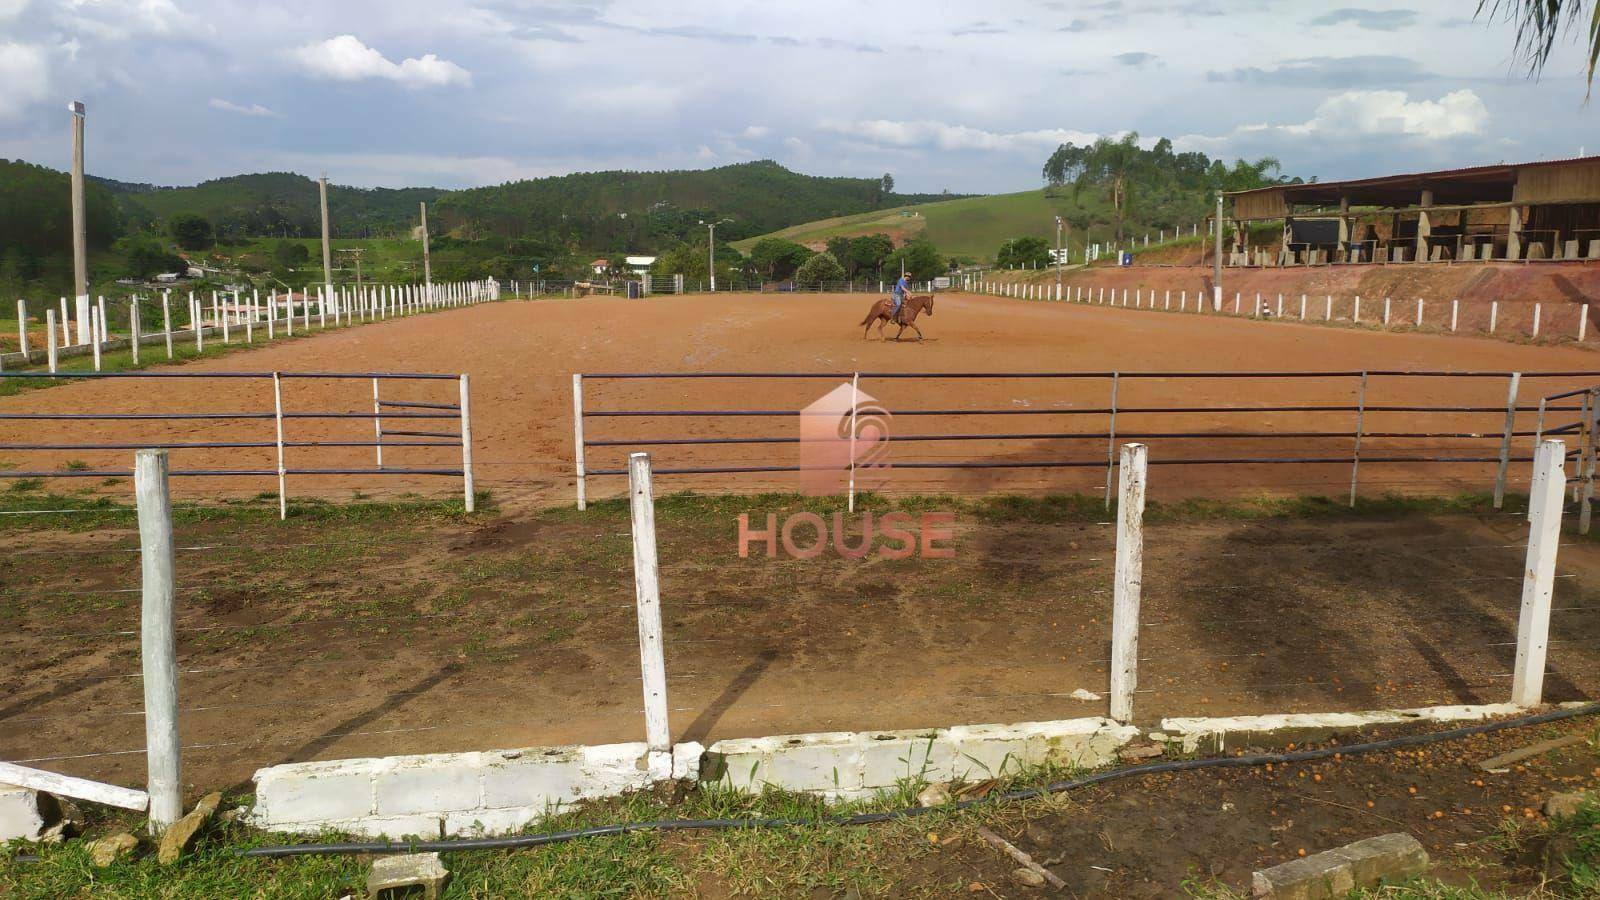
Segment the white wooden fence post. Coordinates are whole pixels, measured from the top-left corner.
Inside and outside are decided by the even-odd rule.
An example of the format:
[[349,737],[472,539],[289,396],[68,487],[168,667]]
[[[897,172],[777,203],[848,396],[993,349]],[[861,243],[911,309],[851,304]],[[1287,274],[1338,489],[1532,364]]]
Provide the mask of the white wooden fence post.
[[26,325],[27,315],[26,301],[22,299],[17,299],[17,312],[19,339],[19,348],[24,357],[24,364],[26,364],[29,350],[27,331]]
[[576,471],[575,478],[576,501],[577,509],[581,511],[586,509],[586,483],[585,460],[583,387],[582,375],[574,373],[572,377],[574,451]]
[[650,752],[671,752],[659,593],[659,578],[650,459],[647,453],[633,453],[629,459],[629,478],[636,600],[647,744]]
[[1452,299],[1451,312],[1450,329],[1452,333],[1457,332],[1459,305],[1459,299]]
[[164,291],[162,297],[163,324],[166,354],[170,361],[173,357],[173,348],[170,303],[170,291]]
[[149,827],[152,834],[159,834],[183,815],[174,618],[175,571],[167,456],[166,450],[145,449],[136,452],[135,487],[141,549],[142,597],[140,630],[149,806]]
[[1539,335],[1541,315],[1541,303],[1535,303],[1532,322],[1531,337],[1536,339]]
[[1520,373],[1514,371],[1510,376],[1508,386],[1508,396],[1505,422],[1500,449],[1498,467],[1493,496],[1493,508],[1501,509],[1503,505],[1512,439],[1517,409]]
[[1565,450],[1564,441],[1552,439],[1541,442],[1530,497],[1530,510],[1532,514],[1524,573],[1511,702],[1520,706],[1531,707],[1541,704],[1554,574],[1561,529],[1565,480],[1564,464]]
[[286,520],[286,471],[284,447],[283,409],[281,391],[281,376],[275,371],[272,375],[275,410],[275,438],[279,503],[280,509],[280,520]]
[[57,372],[58,359],[56,322],[54,309],[46,309],[47,340],[47,359],[48,371],[53,374]]
[[1588,304],[1586,301],[1580,308],[1579,324],[1577,334],[1577,340],[1582,343],[1586,337],[1588,313]]
[[1131,722],[1133,711],[1133,696],[1137,686],[1137,667],[1143,552],[1142,518],[1145,504],[1147,448],[1144,444],[1125,444],[1121,449],[1120,488],[1117,523],[1110,685],[1110,717],[1125,724]]
[[465,511],[469,513],[475,512],[474,481],[472,466],[472,434],[471,429],[469,375],[462,373],[459,378],[460,433],[461,437]]
[[136,367],[140,364],[140,344],[142,336],[141,324],[139,320],[139,300],[135,297],[130,300],[130,308],[129,312],[130,322],[130,344],[132,364]]
[[100,309],[92,305],[89,312],[90,324],[89,332],[92,346],[94,371],[99,372],[102,367],[102,343],[104,339],[104,323],[100,316]]
[[379,380],[376,376],[371,379],[374,418],[373,423],[374,427],[376,460],[377,468],[381,469],[384,467],[383,452],[382,405],[380,399]]
[[1489,333],[1494,334],[1496,330],[1498,314],[1498,301],[1496,300],[1491,302],[1491,313],[1489,327]]
[[1424,313],[1424,300],[1421,298],[1417,298],[1416,305],[1416,327],[1420,329],[1423,325]]

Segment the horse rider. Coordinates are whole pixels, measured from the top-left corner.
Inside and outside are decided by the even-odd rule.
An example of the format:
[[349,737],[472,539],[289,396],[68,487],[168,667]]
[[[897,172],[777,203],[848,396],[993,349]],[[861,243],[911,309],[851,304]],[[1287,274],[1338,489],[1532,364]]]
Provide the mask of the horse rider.
[[904,271],[892,289],[892,307],[890,313],[891,321],[898,323],[903,305],[910,289],[908,276]]

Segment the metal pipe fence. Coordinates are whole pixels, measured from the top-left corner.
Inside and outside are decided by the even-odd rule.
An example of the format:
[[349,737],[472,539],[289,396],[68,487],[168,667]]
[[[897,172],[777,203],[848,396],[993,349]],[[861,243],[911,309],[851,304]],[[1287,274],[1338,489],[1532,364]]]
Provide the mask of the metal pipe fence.
[[[287,516],[287,478],[294,476],[441,476],[463,478],[465,509],[473,511],[469,382],[466,374],[382,372],[175,372],[132,371],[87,373],[1,372],[0,379],[98,380],[115,379],[210,381],[226,383],[253,381],[272,385],[272,409],[268,410],[126,412],[122,411],[0,412],[0,424],[49,422],[68,429],[77,423],[98,428],[121,423],[165,423],[167,434],[111,440],[97,431],[71,439],[40,439],[29,425],[21,440],[0,442],[0,479],[127,478],[134,474],[130,468],[92,466],[77,460],[64,460],[55,468],[22,465],[7,458],[9,454],[30,454],[23,461],[36,463],[41,455],[69,451],[103,452],[147,448],[181,451],[272,450],[271,465],[201,463],[167,470],[171,477],[276,477],[281,518]],[[370,383],[375,405],[369,410],[286,409],[282,401],[283,383]],[[294,421],[336,423],[347,420],[373,423],[371,439],[340,436],[285,437],[285,424]],[[429,384],[452,383],[458,387],[458,403],[380,398],[380,384]],[[288,451],[370,447],[376,462],[370,466],[328,460],[322,465],[292,464]],[[460,453],[460,464],[395,465],[384,460],[384,450],[448,449]],[[217,439],[190,439],[170,433],[202,423],[219,423],[230,431]],[[272,436],[234,438],[232,431],[250,423],[271,421]],[[413,430],[407,423],[453,423],[456,430]]]
[[[839,381],[853,402],[842,410],[869,409],[878,430],[869,443],[874,447],[972,445],[941,460],[930,454],[887,462],[886,468],[909,470],[996,469],[1103,469],[1105,486],[1113,484],[1118,463],[1112,450],[1119,440],[1175,441],[1150,466],[1348,465],[1351,504],[1359,492],[1362,465],[1496,465],[1492,486],[1499,507],[1514,463],[1532,463],[1532,450],[1542,438],[1574,434],[1592,445],[1592,417],[1587,386],[1532,399],[1522,385],[1593,384],[1600,371],[1500,372],[1353,370],[1318,372],[1048,372],[1033,373],[801,372],[598,373],[573,375],[575,475],[580,508],[585,504],[587,478],[625,476],[626,468],[594,459],[647,448],[677,448],[677,456],[657,462],[657,476],[709,476],[808,472],[806,445],[856,436],[854,419],[820,438],[802,428],[782,433],[759,424],[776,418],[804,422],[806,407],[705,408],[692,402],[693,389],[657,393],[669,403],[607,402],[599,396],[598,384],[697,383],[711,378],[764,386],[748,393],[802,395],[773,386],[808,381]],[[988,382],[967,390],[977,399],[997,385],[1047,386],[1042,396],[1008,406],[898,403],[857,402],[872,382],[903,385],[915,396],[949,397],[961,385]],[[1277,383],[1285,392],[1321,402],[1207,402],[1205,393],[1237,394],[1239,381]],[[1008,430],[973,427],[1018,417],[1046,417],[1061,424],[1049,429]],[[884,423],[900,417],[943,424],[908,433],[888,433]],[[1150,398],[1200,396],[1197,402],[1161,403],[1134,396],[1141,385]],[[1483,402],[1448,402],[1440,392],[1482,395]],[[858,467],[854,444],[842,464],[853,478]],[[1236,452],[1207,452],[1207,442],[1224,442]],[[738,447],[763,449],[760,459],[736,454]],[[1320,425],[1329,415],[1342,418],[1341,427]],[[1528,453],[1519,452],[1516,441],[1532,437]],[[623,434],[595,434],[603,423]],[[1005,448],[1025,445],[1021,459]],[[1085,442],[1104,443],[1105,450],[1085,448]],[[696,426],[664,426],[687,419]]]

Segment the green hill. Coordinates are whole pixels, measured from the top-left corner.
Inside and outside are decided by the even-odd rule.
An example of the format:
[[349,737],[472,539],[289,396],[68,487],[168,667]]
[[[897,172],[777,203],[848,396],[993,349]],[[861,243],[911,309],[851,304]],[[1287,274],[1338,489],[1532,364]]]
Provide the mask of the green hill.
[[[116,195],[131,225],[140,226],[155,224],[179,213],[194,213],[209,219],[219,235],[237,237],[258,236],[309,237],[320,236],[320,212],[317,182],[303,175],[281,172],[232,176],[208,181],[192,187],[159,187],[104,181]],[[365,189],[329,184],[330,227],[335,237],[377,237],[403,235],[417,223],[420,202],[432,202],[446,192],[437,188]]]
[[[902,207],[867,214],[823,219],[775,231],[772,235],[818,248],[830,237],[887,233],[898,242],[915,238],[928,239],[947,255],[991,261],[1002,243],[1015,237],[1035,236],[1055,244],[1055,217],[1062,214],[1072,226],[1068,245],[1080,249],[1086,241],[1108,241],[1112,235],[1110,205],[1093,192],[1084,190],[1075,200],[1071,188],[1050,188],[1016,193],[956,199]],[[1132,217],[1126,226],[1127,234],[1141,238],[1148,230],[1153,242],[1161,228],[1171,233],[1174,221],[1187,225],[1204,218],[1204,204],[1196,204],[1195,218],[1186,223],[1174,216],[1156,225]],[[756,238],[733,244],[746,253]]]
[[719,237],[738,240],[821,217],[863,213],[891,206],[934,199],[936,195],[904,195],[884,192],[879,179],[810,176],[793,172],[773,161],[764,160],[709,169],[651,172],[609,171],[571,174],[453,192],[439,199],[436,212],[443,227],[468,237],[489,234],[511,238],[531,237],[563,241],[592,251],[660,250],[676,242],[704,235],[702,222],[730,220],[719,226]]

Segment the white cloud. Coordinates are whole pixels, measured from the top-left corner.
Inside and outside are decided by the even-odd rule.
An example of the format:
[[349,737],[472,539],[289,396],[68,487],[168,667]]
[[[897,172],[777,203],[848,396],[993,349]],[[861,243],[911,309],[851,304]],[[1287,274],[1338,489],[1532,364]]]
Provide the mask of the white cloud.
[[336,81],[358,81],[372,79],[392,80],[410,87],[435,87],[471,84],[471,73],[459,65],[430,53],[418,58],[407,58],[396,64],[349,33],[303,46],[294,51],[296,58],[314,75]]
[[761,125],[749,125],[738,136],[742,138],[751,139],[761,139],[770,135],[771,131],[770,127]]
[[279,114],[270,109],[259,104],[242,105],[220,98],[211,98],[208,104],[211,108],[252,117],[279,117]]
[[995,132],[967,126],[934,121],[896,121],[879,119],[850,122],[824,121],[820,127],[824,130],[891,147],[936,147],[942,150],[1025,151],[1052,149],[1063,142],[1088,143],[1096,139],[1096,134],[1066,129],[1046,129],[1010,132]]
[[1326,99],[1319,105],[1313,118],[1303,124],[1283,126],[1283,130],[1291,134],[1350,135],[1403,134],[1435,139],[1481,134],[1490,119],[1488,109],[1476,93],[1468,88],[1447,93],[1438,100],[1410,100],[1406,92],[1381,90],[1345,92]]
[[28,5],[29,0],[0,0],[0,19],[8,19],[18,17]]
[[14,118],[30,105],[47,98],[49,91],[49,66],[45,51],[40,47],[21,43],[0,43],[0,85],[6,86],[0,92],[0,119]]

